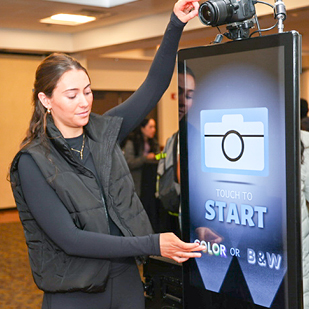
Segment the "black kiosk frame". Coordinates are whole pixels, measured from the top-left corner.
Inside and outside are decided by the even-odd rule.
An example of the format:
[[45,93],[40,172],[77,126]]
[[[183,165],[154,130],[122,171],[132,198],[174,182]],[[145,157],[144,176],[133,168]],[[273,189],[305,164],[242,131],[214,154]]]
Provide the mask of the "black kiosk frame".
[[189,82],[187,74],[195,79],[195,91],[192,104],[180,121],[180,149],[183,237],[185,241],[203,242],[207,248],[200,259],[192,259],[183,264],[184,308],[230,309],[255,308],[301,309],[302,304],[300,209],[300,156],[299,89],[301,38],[296,31],[202,47],[180,50],[178,56],[178,72],[184,72],[185,89]]

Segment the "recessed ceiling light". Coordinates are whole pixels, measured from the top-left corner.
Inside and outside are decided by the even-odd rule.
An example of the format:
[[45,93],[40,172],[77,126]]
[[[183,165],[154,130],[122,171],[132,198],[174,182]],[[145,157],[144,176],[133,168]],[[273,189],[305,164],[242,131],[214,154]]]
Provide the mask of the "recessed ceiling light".
[[138,0],[44,0],[46,1],[50,1],[59,2],[76,4],[92,6],[103,7],[108,8],[116,6],[121,5],[132,2],[136,1]]
[[90,16],[79,15],[69,14],[57,14],[50,17],[43,19],[40,20],[41,23],[56,24],[61,25],[65,25],[74,26],[82,24],[93,21],[97,18]]

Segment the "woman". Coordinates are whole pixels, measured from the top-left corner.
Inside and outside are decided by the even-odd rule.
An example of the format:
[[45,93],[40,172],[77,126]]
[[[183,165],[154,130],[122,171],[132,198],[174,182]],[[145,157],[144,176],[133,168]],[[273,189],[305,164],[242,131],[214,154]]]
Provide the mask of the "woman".
[[158,143],[154,137],[156,132],[156,124],[154,119],[148,119],[146,118],[127,140],[123,149],[124,153],[126,159],[132,175],[134,181],[136,193],[141,197],[141,189],[142,167],[147,161],[155,159],[155,154],[160,152]]
[[102,116],[90,114],[93,97],[88,73],[74,58],[60,54],[54,54],[46,58],[37,69],[33,93],[34,111],[26,137],[19,152],[13,160],[10,173],[13,192],[25,233],[33,276],[38,287],[44,291],[44,295],[42,308],[55,309],[144,308],[143,289],[134,257],[146,255],[161,255],[182,262],[191,257],[199,257],[204,247],[193,244],[184,243],[171,233],[152,235],[149,221],[134,190],[131,176],[118,143],[124,139],[155,105],[168,85],[172,74],[178,42],[185,22],[197,15],[198,5],[196,1],[180,0],[175,4],[172,16],[158,53],[143,85],[123,104],[118,106]]

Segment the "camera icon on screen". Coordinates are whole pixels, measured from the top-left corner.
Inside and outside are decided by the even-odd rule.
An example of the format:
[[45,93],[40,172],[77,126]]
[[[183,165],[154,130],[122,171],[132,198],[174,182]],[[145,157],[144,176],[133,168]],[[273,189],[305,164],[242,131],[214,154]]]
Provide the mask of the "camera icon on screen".
[[217,110],[201,111],[201,117],[202,145],[202,166],[204,171],[209,172],[217,172],[259,175],[268,175],[268,112],[266,108],[248,108],[250,109],[228,110]]

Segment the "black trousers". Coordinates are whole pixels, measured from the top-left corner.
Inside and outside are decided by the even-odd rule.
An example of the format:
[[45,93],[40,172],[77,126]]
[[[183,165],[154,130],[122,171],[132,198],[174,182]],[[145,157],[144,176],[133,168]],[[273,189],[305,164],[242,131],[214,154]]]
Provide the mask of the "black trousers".
[[138,269],[134,259],[133,260],[129,267],[122,273],[116,277],[109,279],[105,291],[101,293],[85,293],[81,292],[63,293],[45,293],[43,300],[42,309],[145,309],[145,302],[142,283]]

